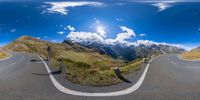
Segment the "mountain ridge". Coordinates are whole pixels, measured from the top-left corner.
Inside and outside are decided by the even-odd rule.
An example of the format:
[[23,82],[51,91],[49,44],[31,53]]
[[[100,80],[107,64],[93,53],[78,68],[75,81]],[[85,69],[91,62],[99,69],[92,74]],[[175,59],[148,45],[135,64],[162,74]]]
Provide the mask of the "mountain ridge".
[[149,44],[151,43],[144,45],[146,44],[142,44],[142,43],[136,46],[132,45],[129,46],[120,44],[119,45],[105,44],[100,43],[96,42],[89,43],[75,42],[72,41],[68,39],[66,40],[64,40],[63,43],[68,42],[72,43],[76,43],[84,47],[88,48],[93,49],[99,52],[99,53],[108,55],[116,59],[119,58],[127,61],[131,61],[139,57],[147,57],[151,56],[155,54],[162,54],[177,53],[181,53],[186,51],[184,49],[173,46],[170,46],[166,44]]

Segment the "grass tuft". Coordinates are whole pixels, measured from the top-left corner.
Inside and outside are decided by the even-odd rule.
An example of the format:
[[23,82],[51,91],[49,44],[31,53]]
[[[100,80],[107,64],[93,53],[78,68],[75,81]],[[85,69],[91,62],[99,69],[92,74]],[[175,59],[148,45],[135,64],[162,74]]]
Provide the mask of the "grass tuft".
[[9,55],[9,54],[4,52],[0,52],[0,59],[4,59],[10,56]]
[[196,51],[189,51],[191,52],[186,52],[181,54],[181,56],[183,59],[194,60],[200,60],[200,52]]

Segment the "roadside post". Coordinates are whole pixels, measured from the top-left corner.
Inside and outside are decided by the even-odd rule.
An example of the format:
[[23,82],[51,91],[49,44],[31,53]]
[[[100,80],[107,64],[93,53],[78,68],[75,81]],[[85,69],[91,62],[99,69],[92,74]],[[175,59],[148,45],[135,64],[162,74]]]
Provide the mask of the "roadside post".
[[125,78],[121,73],[120,69],[117,67],[113,69],[115,70],[114,71],[118,78],[124,82],[127,83],[132,83],[132,82]]
[[47,60],[48,61],[50,62],[51,58],[50,60],[51,52],[51,47],[49,45],[47,48],[48,53]]
[[[60,64],[59,71],[57,72],[62,73],[66,73],[65,68],[65,67],[63,59],[60,59]],[[52,49],[49,45],[47,48],[48,53],[47,60],[49,64],[50,66],[51,64],[51,57]]]
[[66,72],[65,67],[65,63],[64,65],[63,59],[61,59],[60,70],[61,73],[65,74]]

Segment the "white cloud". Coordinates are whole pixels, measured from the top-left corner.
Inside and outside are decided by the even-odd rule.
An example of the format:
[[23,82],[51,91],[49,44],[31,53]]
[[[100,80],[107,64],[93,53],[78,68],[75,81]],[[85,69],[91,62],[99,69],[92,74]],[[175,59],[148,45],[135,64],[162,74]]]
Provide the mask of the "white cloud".
[[129,45],[131,44],[133,44],[125,40],[128,39],[129,39],[136,36],[133,30],[124,26],[121,26],[122,33],[118,33],[117,37],[114,39],[104,39],[104,38],[106,35],[106,33],[104,29],[102,28],[97,29],[97,32],[77,32],[71,31],[67,37],[68,38],[73,41],[76,42],[95,42],[109,44],[117,44],[117,43]]
[[136,43],[136,45],[144,45],[149,46],[153,44],[157,44],[157,42],[155,42],[148,40],[138,40],[134,43]]
[[159,8],[159,11],[162,11],[172,6],[167,3],[160,2],[160,3],[151,4],[154,6]]
[[140,37],[146,37],[146,34],[142,33],[143,34],[139,34]]
[[126,39],[128,39],[132,37],[135,37],[136,36],[135,32],[131,29],[126,27],[127,26],[122,26],[120,27],[122,31],[122,33],[119,33],[116,38],[115,40],[118,41],[122,41]]
[[154,44],[157,45],[167,45],[176,47],[180,47],[183,48],[184,46],[185,45],[177,44],[171,44],[163,42],[161,42],[161,43],[148,40],[138,40],[134,42],[130,42],[126,40],[129,39],[133,38],[131,37],[136,37],[136,36],[135,32],[131,29],[126,27],[127,26],[122,26],[119,28],[123,31],[120,33],[118,33],[116,38],[112,39],[106,39],[101,35],[97,32],[77,32],[71,31],[66,37],[74,42],[81,43],[99,43],[113,45],[118,45],[118,44],[126,46],[132,46],[130,45],[137,46],[143,44],[143,45],[150,46]]
[[75,31],[75,28],[69,25],[63,29],[67,30],[67,29],[71,31]]
[[98,34],[103,37],[106,37],[107,34],[104,27],[100,26],[97,26],[97,30],[96,28],[97,34]]
[[47,10],[43,12],[54,13],[59,13],[63,15],[67,15],[68,13],[68,9],[66,8],[72,7],[87,6],[100,6],[104,5],[104,4],[100,2],[95,2],[83,1],[79,1],[75,2],[73,1],[70,1],[66,2],[44,2],[47,4],[51,5],[51,7],[46,9]]
[[116,21],[125,21],[121,18],[116,18]]
[[95,17],[95,22],[96,24],[100,24],[100,20],[96,18]]
[[178,44],[172,44],[164,42],[158,42],[147,40],[137,40],[135,43],[136,46],[141,45],[141,44],[146,46],[150,46],[154,44],[157,45],[166,45],[176,47],[184,48],[184,45]]
[[106,39],[105,42],[105,44],[116,45],[118,44],[126,46],[136,45],[135,42],[130,42],[125,40],[121,41],[117,41],[114,39]]
[[14,33],[15,31],[16,33],[16,29],[11,29],[13,30],[9,30]]
[[91,29],[95,29],[96,33],[103,37],[103,38],[107,37],[107,33],[105,25],[103,25],[103,24],[99,19],[95,17],[94,19],[94,23],[90,26]]
[[40,37],[37,37],[37,39],[40,39]]
[[163,11],[167,9],[168,8],[172,7],[173,5],[172,4],[176,2],[174,1],[161,1],[153,2],[152,0],[153,4],[150,4],[158,8],[160,10],[158,11]]
[[96,33],[88,32],[75,32],[71,31],[67,37],[68,38],[73,41],[76,42],[80,43],[84,42],[84,43],[86,42],[89,43],[87,42],[92,43],[96,42],[99,43],[103,43],[104,40],[103,37],[102,37]]
[[195,48],[199,47],[199,44],[188,44],[190,45],[187,44],[183,46],[183,48],[189,51]]
[[111,45],[118,44],[123,44],[128,46],[133,45],[135,44],[127,41],[125,40],[127,39],[131,39],[131,38],[136,36],[135,32],[131,29],[126,27],[127,26],[121,26],[120,28],[122,31],[122,33],[118,33],[116,38],[114,39],[107,39],[105,40],[106,44],[113,44]]
[[59,33],[57,34],[63,35],[65,33],[62,31],[56,33]]

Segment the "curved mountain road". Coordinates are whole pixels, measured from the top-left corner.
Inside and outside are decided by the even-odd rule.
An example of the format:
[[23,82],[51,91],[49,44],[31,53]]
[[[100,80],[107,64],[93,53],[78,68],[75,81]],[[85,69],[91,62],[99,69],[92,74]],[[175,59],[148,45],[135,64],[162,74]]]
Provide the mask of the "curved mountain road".
[[[76,96],[62,93],[55,87],[50,79],[48,74],[44,74],[38,75],[33,73],[47,73],[45,66],[42,62],[30,62],[31,59],[35,59],[39,60],[39,58],[35,56],[27,54],[17,53],[13,53],[12,57],[6,60],[0,61],[0,99],[3,100],[95,100],[132,100],[130,99],[139,100],[196,100],[200,100],[200,86],[199,88],[200,80],[200,62],[185,61],[178,58],[177,55],[165,55],[157,57],[150,65],[145,78],[141,86],[135,91],[127,95],[107,97],[98,97]],[[65,82],[68,83],[63,86],[67,87],[73,85],[71,82]],[[127,89],[122,85],[117,85],[122,89]],[[109,88],[113,88],[112,87],[101,87],[104,89]],[[83,88],[86,92],[89,87]],[[88,89],[91,92],[95,92],[89,89]],[[99,88],[99,91],[103,90]],[[58,78],[60,77],[54,76]],[[121,83],[124,84],[126,83]],[[132,85],[135,83],[131,84]],[[80,88],[75,88],[78,89]]]

